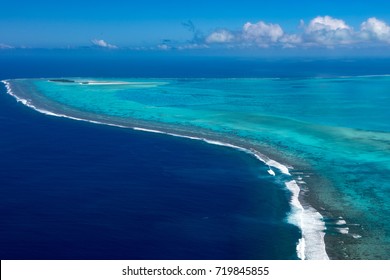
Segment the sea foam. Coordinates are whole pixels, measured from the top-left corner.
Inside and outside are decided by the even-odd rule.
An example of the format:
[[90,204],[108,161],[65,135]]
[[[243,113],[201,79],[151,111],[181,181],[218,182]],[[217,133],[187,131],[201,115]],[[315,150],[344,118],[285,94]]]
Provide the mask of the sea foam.
[[288,219],[289,222],[299,227],[302,232],[302,236],[297,245],[297,254],[300,259],[306,259],[325,260],[329,259],[325,249],[325,244],[324,239],[326,227],[321,214],[313,208],[309,206],[303,206],[299,200],[300,188],[295,180],[292,180],[285,183],[286,186],[292,194],[290,201],[292,207],[290,215]]
[[[298,184],[295,180],[291,179],[285,183],[286,187],[291,193],[290,206],[291,204],[291,212],[288,218],[288,222],[297,226],[301,231],[302,236],[297,243],[296,250],[298,258],[304,260],[308,259],[317,260],[327,260],[329,258],[326,252],[324,239],[325,233],[325,224],[322,215],[312,207],[302,205],[299,200],[300,188]],[[209,144],[223,146],[236,149],[245,152],[254,156],[269,167],[268,172],[271,176],[276,176],[275,169],[282,174],[291,177],[289,167],[269,158],[252,148],[249,149],[228,143],[204,138],[184,135],[157,130],[139,127],[132,127],[80,118],[75,117],[63,114],[59,114],[34,106],[31,100],[24,99],[19,97],[14,93],[8,80],[3,80],[8,94],[12,96],[19,102],[41,113],[52,116],[67,118],[80,121],[85,121],[90,123],[107,125],[147,132],[162,134],[195,140],[203,141]],[[303,181],[299,180],[300,182],[304,183]]]

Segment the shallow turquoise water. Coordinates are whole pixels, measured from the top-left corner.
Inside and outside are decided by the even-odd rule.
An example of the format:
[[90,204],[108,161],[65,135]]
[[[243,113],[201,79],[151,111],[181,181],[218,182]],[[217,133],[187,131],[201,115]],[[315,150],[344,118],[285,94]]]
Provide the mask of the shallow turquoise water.
[[[204,137],[251,148],[290,167],[290,172],[303,191],[300,198],[303,205],[310,204],[324,216],[328,253],[335,258],[390,259],[390,76],[350,77],[326,79],[319,78],[301,79],[113,79],[75,78],[76,83],[51,82],[45,79],[23,80],[12,81],[13,87],[20,86],[23,92],[22,96],[39,108],[60,114],[100,121],[165,130]],[[124,82],[120,84],[79,84],[86,81]]]

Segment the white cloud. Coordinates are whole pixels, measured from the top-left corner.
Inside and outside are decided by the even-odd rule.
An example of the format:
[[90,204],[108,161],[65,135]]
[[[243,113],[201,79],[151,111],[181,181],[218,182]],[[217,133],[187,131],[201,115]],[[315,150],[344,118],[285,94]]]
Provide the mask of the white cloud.
[[279,24],[268,24],[262,21],[257,22],[259,23],[253,23],[247,22],[243,27],[242,32],[242,36],[243,40],[250,42],[254,42],[260,45],[268,46],[271,43],[275,43],[285,34]]
[[218,30],[220,31],[216,31],[207,36],[205,40],[206,43],[227,43],[232,42],[235,38],[233,34],[230,31],[226,30]]
[[302,37],[300,35],[294,34],[285,34],[278,40],[282,43],[294,45],[300,44],[302,41]]
[[349,26],[342,20],[333,18],[329,16],[318,16],[310,21],[309,26],[305,27],[304,42],[310,44],[316,44],[328,46],[331,46],[339,44],[350,44],[354,42],[354,35],[353,29]]
[[319,16],[311,20],[306,30],[308,32],[313,32],[326,30],[327,31],[333,31],[345,29],[350,30],[351,28],[342,20],[333,18],[329,16],[325,16],[323,17]]
[[203,38],[203,44],[217,44],[230,48],[263,47],[280,47],[284,48],[299,47],[321,47],[334,48],[343,46],[354,47],[363,45],[366,46],[377,46],[378,43],[385,44],[390,44],[390,25],[374,17],[368,19],[361,24],[359,29],[355,30],[342,19],[334,18],[330,16],[317,16],[309,21],[307,25],[302,19],[296,32],[287,34],[279,24],[260,21],[256,23],[247,22],[243,26],[241,30],[235,30],[221,29],[213,32]]
[[94,39],[90,41],[92,42],[92,44],[99,47],[112,49],[116,49],[119,48],[115,45],[110,44],[105,41],[101,39]]
[[11,46],[6,44],[0,43],[0,49],[12,49],[15,48]]
[[254,46],[266,48],[275,45],[280,45],[284,47],[292,47],[301,42],[301,36],[294,34],[285,34],[282,28],[279,24],[267,23],[260,21],[256,23],[246,22],[240,31],[231,31],[224,29],[216,31],[206,36],[205,43],[210,44],[216,43],[223,44],[228,43],[232,46],[241,46],[247,47]]
[[390,26],[388,25],[383,21],[377,19],[377,18],[373,17],[368,19],[361,24],[361,35],[360,33],[361,38],[365,39],[366,40],[374,39],[385,42],[390,43]]

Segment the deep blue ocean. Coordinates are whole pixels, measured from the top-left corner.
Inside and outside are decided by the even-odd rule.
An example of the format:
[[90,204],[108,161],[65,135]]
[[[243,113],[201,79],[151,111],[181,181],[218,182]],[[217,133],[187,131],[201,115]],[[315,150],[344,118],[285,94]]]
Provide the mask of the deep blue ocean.
[[[283,185],[273,181],[266,174],[267,167],[248,154],[228,148],[180,138],[88,123],[43,115],[24,106],[6,93],[5,86],[0,88],[0,259],[297,259],[296,247],[300,234],[299,229],[286,221],[290,207],[288,202],[290,195]],[[329,77],[343,75],[388,74],[389,60],[350,59],[285,59],[209,57],[153,54],[152,56],[88,50],[82,51],[12,50],[0,52],[0,79],[48,77],[278,77]]]
[[[299,235],[298,228],[282,222],[289,208],[287,191],[280,186],[260,177],[260,169],[266,169],[257,160],[243,153],[228,148],[212,146],[201,142],[62,119],[45,116],[22,105],[6,94],[2,86],[0,97],[0,222],[0,259],[259,259],[296,258],[295,243]],[[69,61],[68,54],[23,54],[17,55],[0,53],[1,79],[23,77],[108,75],[148,75],[147,66],[140,69],[141,61],[137,61],[138,68],[116,57],[104,56],[101,61],[94,57],[77,57]],[[192,74],[202,75],[187,64],[183,65],[153,67],[150,75],[166,75],[170,71],[176,74],[187,68]],[[272,242],[276,235],[279,242]],[[145,61],[151,67],[152,61]]]

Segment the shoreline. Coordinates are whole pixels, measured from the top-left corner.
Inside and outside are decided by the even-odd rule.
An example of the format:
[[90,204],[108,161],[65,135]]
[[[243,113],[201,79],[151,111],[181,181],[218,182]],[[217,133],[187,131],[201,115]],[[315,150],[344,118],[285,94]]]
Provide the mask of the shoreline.
[[150,123],[145,127],[133,125],[107,122],[107,119],[101,120],[97,120],[80,117],[76,117],[61,113],[55,113],[49,110],[37,107],[32,101],[15,94],[11,87],[10,80],[3,80],[7,90],[7,94],[13,96],[17,101],[34,110],[47,115],[88,122],[96,124],[112,126],[146,132],[163,134],[175,137],[178,137],[205,142],[209,144],[223,146],[239,150],[253,156],[264,164],[268,166],[268,172],[270,176],[284,176],[283,181],[286,188],[291,194],[290,202],[291,210],[287,217],[288,222],[295,225],[301,230],[302,236],[297,242],[296,249],[298,258],[303,259],[329,259],[326,249],[328,247],[325,242],[325,224],[323,215],[317,210],[306,200],[302,191],[302,185],[306,183],[299,176],[297,180],[290,172],[294,167],[284,165],[277,161],[272,159],[258,151],[255,145],[247,143],[242,138],[237,144],[234,140],[226,142],[207,138],[200,136],[195,133],[187,133],[183,128],[183,131],[172,129],[172,131],[168,128],[164,131],[165,127],[161,126],[156,128]]

